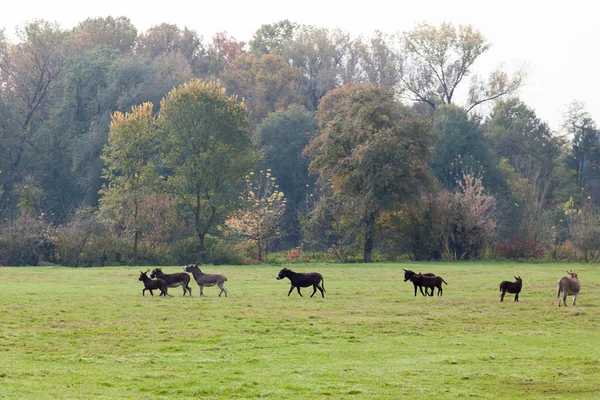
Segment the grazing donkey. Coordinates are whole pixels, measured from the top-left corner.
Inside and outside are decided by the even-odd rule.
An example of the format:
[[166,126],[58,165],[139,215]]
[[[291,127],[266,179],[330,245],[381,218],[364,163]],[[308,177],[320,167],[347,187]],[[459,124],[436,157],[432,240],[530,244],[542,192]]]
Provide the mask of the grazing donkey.
[[144,272],[140,272],[140,276],[138,280],[144,282],[144,288],[142,292],[143,296],[145,296],[145,291],[148,290],[153,297],[153,290],[160,290],[161,294],[158,296],[168,296],[173,297],[167,293],[167,285],[165,281],[161,279],[154,280],[148,277],[147,274],[148,271]]
[[288,278],[291,282],[291,287],[288,293],[288,297],[290,295],[294,288],[296,288],[299,295],[303,297],[300,290],[300,287],[306,287],[313,286],[313,294],[309,297],[313,297],[317,289],[321,292],[323,298],[325,293],[324,284],[324,280],[321,274],[316,272],[306,273],[297,273],[290,270],[284,267],[279,273],[275,279],[280,280],[284,278]]
[[183,271],[192,273],[193,276],[197,283],[200,287],[200,295],[204,297],[203,289],[206,285],[208,287],[216,285],[221,289],[219,296],[220,297],[222,293],[225,293],[225,297],[227,297],[227,291],[224,286],[224,282],[228,280],[224,275],[218,274],[204,274],[199,268],[199,263],[191,264],[183,267]]
[[522,288],[522,280],[520,276],[515,276],[516,282],[502,281],[499,286],[499,290],[501,291],[501,302],[502,302],[506,293],[507,292],[511,294],[515,294],[514,302],[518,302],[518,297],[520,292]]
[[150,278],[156,278],[164,280],[167,284],[168,287],[176,287],[181,285],[183,289],[183,296],[185,296],[188,291],[191,297],[191,289],[189,286],[190,276],[186,273],[181,272],[177,273],[165,274],[161,268],[156,268],[151,272]]
[[557,285],[558,287],[558,305],[560,308],[561,300],[561,293],[563,297],[562,300],[565,307],[567,307],[566,301],[567,295],[573,295],[573,306],[577,305],[576,304],[576,299],[581,287],[580,283],[578,279],[578,275],[572,272],[566,271],[571,277],[564,277],[559,280]]
[[[402,269],[405,271],[404,278],[404,282],[411,280],[412,275],[413,276],[417,274],[416,273],[410,270]],[[427,288],[426,289],[426,293],[427,294],[423,293],[423,289],[422,286],[417,284],[418,283],[413,282],[415,294],[416,297],[417,293],[417,287],[419,288],[422,295],[424,296],[428,295]],[[425,276],[435,276],[435,274],[431,273],[426,273],[421,275]],[[433,288],[431,288],[431,296],[433,296]]]
[[431,294],[428,296],[433,296],[434,287],[438,289],[438,296],[442,296],[443,291],[442,287],[442,283],[447,284],[447,283],[442,277],[438,276],[426,276],[420,273],[413,275],[410,279],[413,283],[421,286],[425,287],[427,293],[427,288],[431,288]]

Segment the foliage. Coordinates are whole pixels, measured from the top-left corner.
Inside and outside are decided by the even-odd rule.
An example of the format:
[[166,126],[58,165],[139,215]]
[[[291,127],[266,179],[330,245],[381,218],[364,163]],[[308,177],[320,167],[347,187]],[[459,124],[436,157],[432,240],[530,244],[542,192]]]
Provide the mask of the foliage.
[[131,113],[125,113],[115,112],[112,117],[109,135],[109,142],[104,151],[102,158],[106,165],[103,176],[107,183],[101,189],[100,211],[103,218],[110,221],[120,230],[130,232],[133,238],[132,262],[137,262],[137,254],[139,242],[146,230],[140,210],[140,205],[156,184],[155,168],[152,159],[157,146],[157,139],[155,121],[152,111],[153,106],[149,103],[145,103],[139,106],[134,106]]
[[282,235],[281,222],[286,209],[287,200],[276,182],[276,178],[271,174],[271,170],[267,169],[266,173],[261,170],[256,176],[252,171],[246,178],[246,187],[241,196],[241,208],[228,217],[226,224],[229,228],[243,237],[253,241],[256,245],[258,253],[257,262],[261,263],[266,256],[270,245]]
[[312,139],[306,151],[312,159],[310,170],[318,175],[318,181],[324,186],[330,186],[335,205],[343,208],[345,212],[356,210],[355,223],[359,225],[364,233],[363,246],[365,263],[369,261],[373,245],[375,221],[382,211],[393,208],[396,204],[419,198],[420,188],[428,184],[429,178],[427,162],[430,156],[431,140],[431,126],[417,116],[411,115],[395,100],[393,93],[387,89],[350,84],[343,88],[332,91],[322,100],[317,116],[320,129],[320,134]]
[[219,83],[195,79],[174,89],[162,100],[158,120],[163,133],[161,140],[162,152],[162,166],[168,170],[166,185],[179,209],[179,216],[192,225],[199,242],[197,256],[200,261],[207,257],[204,241],[205,236],[213,231],[238,204],[238,189],[248,171],[255,165],[257,159],[246,130],[248,117],[244,102],[238,103],[235,97],[226,95],[225,91]]
[[[473,64],[490,46],[481,33],[470,25],[459,25],[458,29],[449,23],[442,23],[439,27],[423,24],[410,31],[404,33],[403,39],[405,59],[403,67],[404,73],[402,79],[403,84],[409,93],[412,100],[426,103],[433,108],[443,104],[452,104],[457,88],[471,72]],[[523,73],[519,72],[512,78],[508,77],[506,73],[498,70],[491,73],[487,83],[475,76],[469,89],[469,99],[465,108],[469,111],[479,104],[496,99],[516,91],[522,85]]]

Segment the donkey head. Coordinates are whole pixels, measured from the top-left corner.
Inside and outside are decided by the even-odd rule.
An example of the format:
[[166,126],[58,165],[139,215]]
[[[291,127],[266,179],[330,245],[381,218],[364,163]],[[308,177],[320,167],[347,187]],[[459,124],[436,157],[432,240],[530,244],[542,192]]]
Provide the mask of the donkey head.
[[155,278],[157,277],[157,273],[158,273],[162,272],[161,268],[155,268],[152,272],[150,276],[150,278]]
[[569,271],[565,271],[570,275],[571,278],[575,279],[579,278],[578,277],[577,273],[573,273],[571,269],[570,273]]
[[286,268],[283,268],[279,273],[276,278],[278,280],[280,280],[288,276],[288,273],[290,270]]
[[149,271],[144,272],[140,271],[140,276],[138,280],[141,281],[143,281],[149,279],[147,275],[147,272]]

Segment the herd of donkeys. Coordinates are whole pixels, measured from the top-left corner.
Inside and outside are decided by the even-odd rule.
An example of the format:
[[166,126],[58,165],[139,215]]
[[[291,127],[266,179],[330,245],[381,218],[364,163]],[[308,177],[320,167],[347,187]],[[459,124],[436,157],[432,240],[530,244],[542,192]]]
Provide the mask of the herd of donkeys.
[[[193,276],[200,288],[200,296],[204,295],[203,288],[217,285],[220,289],[219,297],[224,293],[227,298],[227,291],[223,283],[228,280],[223,274],[206,274],[201,271],[198,263],[187,265],[183,267],[183,272],[166,274],[159,268],[155,268],[148,277],[148,271],[140,273],[139,281],[144,282],[143,296],[147,289],[153,296],[153,290],[160,290],[160,296],[170,296],[167,288],[182,286],[184,297],[188,292],[191,297],[191,289],[189,285],[190,278],[189,273]],[[318,289],[323,297],[325,292],[323,276],[317,272],[303,273],[294,272],[287,268],[283,268],[276,277],[277,280],[288,278],[292,284],[287,296],[296,288],[299,295],[302,296],[300,288],[313,287],[312,298]],[[423,274],[404,269],[404,282],[411,281],[414,286],[414,293],[416,297],[418,288],[423,296],[434,296],[434,288],[438,289],[437,295],[441,296],[443,292],[442,283],[448,285],[443,278],[432,273]],[[577,274],[572,271],[566,271],[569,276],[562,277],[558,282],[558,306],[561,306],[561,297],[565,308],[567,295],[571,295],[573,299],[573,305],[576,306],[576,299],[581,287]],[[503,301],[506,293],[515,295],[514,301],[517,301],[522,288],[522,280],[520,276],[515,276],[516,282],[502,281],[499,286],[501,294],[500,301]]]

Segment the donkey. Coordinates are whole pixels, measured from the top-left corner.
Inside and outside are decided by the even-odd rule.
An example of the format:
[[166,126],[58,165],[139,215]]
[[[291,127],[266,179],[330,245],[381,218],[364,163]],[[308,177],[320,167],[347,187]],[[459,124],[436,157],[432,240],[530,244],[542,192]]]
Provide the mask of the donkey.
[[164,280],[167,283],[168,287],[176,287],[181,285],[183,289],[183,296],[185,296],[188,291],[191,297],[191,289],[189,286],[190,276],[186,273],[181,272],[177,273],[165,274],[161,268],[156,268],[151,272],[150,278],[156,278]]
[[573,295],[573,306],[577,305],[576,304],[576,299],[581,287],[580,283],[578,279],[578,275],[570,271],[566,271],[571,277],[563,277],[559,280],[557,285],[558,287],[558,305],[560,308],[561,302],[561,293],[563,297],[562,300],[565,307],[567,307],[566,301],[567,295]]
[[[412,275],[413,276],[417,274],[416,273],[410,270],[402,269],[405,271],[404,278],[404,282],[411,280]],[[426,289],[426,293],[427,294],[423,293],[423,289],[422,286],[417,284],[418,283],[413,282],[414,286],[415,294],[416,297],[417,293],[417,287],[419,288],[422,295],[424,296],[428,295],[427,288]],[[426,273],[421,275],[425,276],[435,276],[435,274],[431,273]],[[431,296],[433,296],[433,288],[431,288]]]
[[280,280],[284,278],[288,278],[291,282],[291,287],[288,293],[288,297],[290,295],[294,288],[296,288],[299,295],[303,297],[300,290],[300,287],[306,287],[313,286],[313,294],[309,297],[313,297],[317,290],[317,289],[321,292],[323,299],[325,290],[324,285],[324,280],[321,274],[316,272],[306,273],[297,273],[290,270],[284,267],[279,273],[275,279]]
[[518,297],[520,292],[522,288],[522,280],[520,276],[515,276],[516,282],[502,281],[499,286],[499,290],[501,291],[501,297],[500,301],[502,302],[506,293],[507,292],[511,294],[515,294],[514,302],[518,302]]
[[160,279],[153,280],[147,276],[148,271],[144,272],[140,272],[140,276],[138,280],[144,282],[144,288],[142,292],[143,296],[145,296],[145,291],[148,290],[153,297],[153,290],[157,290],[157,288],[161,292],[159,296],[168,296],[173,297],[167,293],[168,287],[164,280]]
[[414,284],[422,286],[426,288],[431,288],[432,290],[429,296],[433,296],[434,287],[438,289],[438,296],[442,296],[443,291],[442,287],[442,283],[445,283],[447,286],[447,283],[442,277],[438,276],[426,276],[420,273],[413,275],[410,279]]
[[199,268],[199,263],[194,264],[190,264],[183,267],[183,271],[192,273],[193,276],[197,283],[200,287],[200,295],[204,297],[203,289],[206,285],[208,287],[216,285],[221,289],[219,296],[220,297],[222,293],[225,293],[225,297],[227,297],[227,291],[224,286],[224,282],[228,280],[224,275],[218,274],[204,274]]

